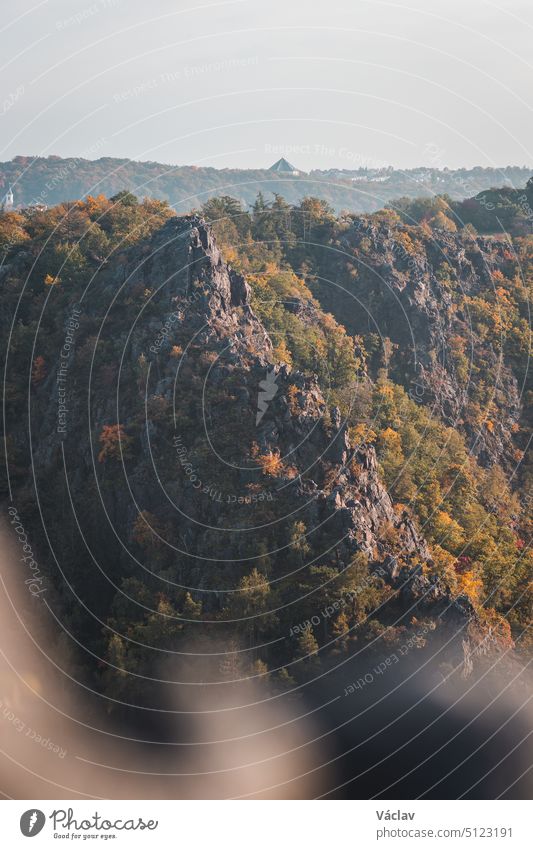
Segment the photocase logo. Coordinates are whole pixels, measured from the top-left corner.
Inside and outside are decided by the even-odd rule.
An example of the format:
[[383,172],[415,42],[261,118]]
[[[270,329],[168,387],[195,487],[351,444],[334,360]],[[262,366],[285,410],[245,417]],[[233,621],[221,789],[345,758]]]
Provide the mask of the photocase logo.
[[20,828],[23,835],[27,837],[32,837],[40,833],[44,826],[46,821],[45,813],[37,809],[30,809],[22,814],[20,821]]
[[275,372],[274,368],[267,371],[266,378],[259,383],[258,404],[256,418],[256,426],[260,423],[268,408],[269,402],[273,400],[279,388],[276,382],[278,376]]

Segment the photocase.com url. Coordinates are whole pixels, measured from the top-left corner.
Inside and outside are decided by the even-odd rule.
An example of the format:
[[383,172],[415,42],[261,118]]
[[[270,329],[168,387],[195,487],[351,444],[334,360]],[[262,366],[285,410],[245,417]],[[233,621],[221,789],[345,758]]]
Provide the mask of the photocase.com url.
[[390,828],[386,827],[377,829],[376,836],[377,842],[381,839],[408,838],[414,839],[418,838],[423,839],[431,838],[440,839],[462,839],[466,840],[471,839],[496,839],[513,838],[512,827],[489,827],[483,826],[465,827],[460,828],[442,828],[436,829],[408,828],[394,827]]

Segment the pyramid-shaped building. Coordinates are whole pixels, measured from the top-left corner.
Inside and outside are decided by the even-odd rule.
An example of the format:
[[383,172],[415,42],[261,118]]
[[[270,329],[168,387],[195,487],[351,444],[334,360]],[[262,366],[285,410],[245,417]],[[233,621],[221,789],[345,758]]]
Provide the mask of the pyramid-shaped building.
[[296,168],[283,157],[271,166],[269,170],[276,173],[285,174],[296,176],[301,174],[302,172]]

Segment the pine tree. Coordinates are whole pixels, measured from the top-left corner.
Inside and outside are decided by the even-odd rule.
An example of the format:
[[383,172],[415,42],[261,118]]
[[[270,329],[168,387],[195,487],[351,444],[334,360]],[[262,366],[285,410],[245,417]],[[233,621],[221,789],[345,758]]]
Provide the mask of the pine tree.
[[297,656],[303,660],[307,665],[313,665],[319,662],[317,654],[319,647],[318,643],[314,635],[313,629],[311,625],[307,625],[297,637]]
[[350,637],[349,628],[349,622],[345,612],[340,612],[334,621],[332,627],[332,634],[335,639],[335,648],[342,651],[346,651]]
[[185,598],[182,609],[182,616],[187,619],[196,619],[200,618],[202,611],[202,601],[195,602],[190,594],[187,590]]

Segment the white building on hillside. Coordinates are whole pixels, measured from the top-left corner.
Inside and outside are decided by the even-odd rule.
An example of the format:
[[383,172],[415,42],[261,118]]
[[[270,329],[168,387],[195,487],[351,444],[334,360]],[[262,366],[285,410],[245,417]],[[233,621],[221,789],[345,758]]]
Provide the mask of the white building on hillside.
[[14,206],[14,197],[11,185],[2,200],[1,207],[1,211],[11,211]]

